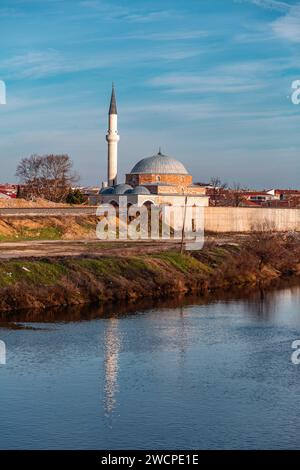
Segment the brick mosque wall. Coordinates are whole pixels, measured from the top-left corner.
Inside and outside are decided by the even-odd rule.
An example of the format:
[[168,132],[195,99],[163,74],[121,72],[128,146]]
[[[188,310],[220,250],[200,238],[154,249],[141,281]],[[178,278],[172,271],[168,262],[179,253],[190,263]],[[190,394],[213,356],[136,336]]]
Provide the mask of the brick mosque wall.
[[163,184],[159,185],[144,184],[149,190],[152,194],[156,194],[160,195],[165,194],[191,195],[206,195],[206,191],[205,188],[198,186],[188,186],[168,185],[164,186]]
[[132,186],[143,185],[154,183],[165,183],[180,186],[188,186],[192,184],[192,175],[163,174],[157,175],[159,174],[126,174],[126,183]]

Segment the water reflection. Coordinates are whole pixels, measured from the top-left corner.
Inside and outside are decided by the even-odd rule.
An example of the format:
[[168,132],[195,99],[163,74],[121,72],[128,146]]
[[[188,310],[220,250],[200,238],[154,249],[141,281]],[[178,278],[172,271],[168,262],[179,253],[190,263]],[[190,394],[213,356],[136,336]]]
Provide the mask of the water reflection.
[[246,297],[243,301],[245,310],[250,314],[254,316],[259,320],[266,321],[270,319],[276,315],[281,309],[283,304],[288,305],[291,301],[295,302],[295,298],[296,299],[300,297],[300,288],[298,284],[296,285],[292,285],[287,288],[284,288],[276,290],[266,290],[262,289],[258,291],[253,295],[249,297]]
[[272,292],[268,292],[262,289],[258,291],[256,296],[251,298],[245,299],[245,307],[248,312],[256,317],[261,320],[266,320],[275,313],[278,307],[277,302],[277,296]]
[[[0,312],[0,327],[11,328],[22,328],[22,323],[50,323],[87,321],[99,318],[108,318],[115,317],[117,312],[118,317],[126,316],[146,310],[172,308],[181,309],[182,321],[184,325],[184,315],[183,311],[184,307],[191,305],[206,305],[221,301],[232,302],[240,299],[249,312],[262,319],[266,319],[278,309],[278,296],[285,296],[285,299],[291,298],[300,293],[299,279],[281,281],[278,287],[275,283],[273,288],[265,289],[264,288],[235,290],[212,292],[204,296],[190,295],[185,296],[180,295],[169,298],[155,299],[147,298],[134,302],[110,303],[103,305],[77,305],[65,307],[53,307],[41,310],[29,310],[10,312]],[[27,329],[33,327],[27,325]]]
[[181,305],[180,310],[180,320],[179,325],[180,335],[178,335],[179,343],[178,345],[180,362],[179,364],[181,368],[184,368],[186,356],[187,342],[188,342],[186,325],[184,309]]
[[0,448],[50,449],[129,449],[172,448],[176,449],[299,448],[300,411],[299,368],[290,363],[292,341],[300,338],[300,287],[289,286],[282,290],[232,294],[199,298],[189,297],[153,302],[146,299],[142,303],[115,305],[110,308],[100,306],[35,312],[16,313],[8,318],[19,325],[24,322],[25,329],[19,327],[8,330],[9,323],[2,324],[1,339],[7,344],[8,358],[6,366],[0,368],[1,390],[0,428],[1,434]]
[[113,317],[107,320],[104,336],[104,407],[106,416],[111,415],[116,405],[116,396],[118,388],[119,355],[121,344],[121,335],[119,329],[119,320],[117,317]]

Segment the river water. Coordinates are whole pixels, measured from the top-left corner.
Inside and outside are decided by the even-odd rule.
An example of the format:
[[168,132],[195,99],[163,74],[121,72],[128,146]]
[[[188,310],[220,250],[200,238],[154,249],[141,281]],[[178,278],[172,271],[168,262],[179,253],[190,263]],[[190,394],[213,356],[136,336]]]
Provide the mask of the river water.
[[0,449],[237,449],[291,449],[300,447],[300,367],[291,362],[292,342],[300,338],[300,288],[292,287],[263,294],[257,293],[246,299],[216,301],[208,304],[179,302],[147,310],[140,309],[125,316],[118,308],[105,314],[95,311],[82,321],[77,321],[78,315],[58,316],[59,322],[30,323],[31,315],[26,317],[25,329],[3,325],[0,329],[0,339],[6,343],[6,365],[0,365]]

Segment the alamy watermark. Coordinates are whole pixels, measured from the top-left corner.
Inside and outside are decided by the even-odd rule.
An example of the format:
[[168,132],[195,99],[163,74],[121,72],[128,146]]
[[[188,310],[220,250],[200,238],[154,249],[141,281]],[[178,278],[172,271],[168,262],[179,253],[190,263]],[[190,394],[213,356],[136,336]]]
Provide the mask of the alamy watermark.
[[291,362],[295,365],[299,365],[300,363],[300,340],[295,340],[292,344],[292,349],[296,350],[292,353],[291,358]]
[[0,340],[0,365],[5,365],[6,363],[6,345],[4,341]]
[[185,204],[154,204],[149,201],[140,205],[138,204],[131,204],[126,196],[119,196],[118,203],[112,201],[98,206],[96,214],[99,219],[96,231],[97,238],[101,240],[158,240],[162,241],[171,240],[184,242],[186,250],[199,250],[203,248],[204,242],[204,208],[194,199],[189,203],[189,198],[185,198]]
[[291,85],[293,92],[291,96],[291,99],[293,104],[298,105],[300,104],[300,80],[296,80],[292,82],[292,87]]
[[0,80],[0,105],[5,105],[6,103],[6,85],[4,81],[2,80]]

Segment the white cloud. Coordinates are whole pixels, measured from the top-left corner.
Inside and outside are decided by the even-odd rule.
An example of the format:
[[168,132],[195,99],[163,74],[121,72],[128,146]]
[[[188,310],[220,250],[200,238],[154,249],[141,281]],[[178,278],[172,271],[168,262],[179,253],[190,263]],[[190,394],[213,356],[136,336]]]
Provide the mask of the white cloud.
[[120,37],[116,37],[117,40],[124,39],[130,39],[137,40],[135,39],[154,41],[163,41],[190,40],[199,38],[207,36],[207,32],[199,30],[192,30],[190,31],[173,31],[150,33],[145,34],[145,32],[139,32],[130,34]]
[[290,7],[291,6],[287,3],[283,1],[275,0],[237,0],[240,2],[244,2],[251,3],[260,7],[271,10],[282,12],[288,11]]
[[208,75],[178,74],[169,74],[151,79],[149,82],[152,85],[162,87],[166,87],[169,92],[174,93],[212,93],[216,94],[221,93],[239,93],[258,89],[267,86],[264,81],[253,80],[251,77],[235,76],[231,76],[220,73],[212,73]]
[[279,18],[272,23],[272,28],[275,33],[278,36],[284,39],[294,42],[300,42],[300,3],[291,8],[287,14]]
[[202,95],[208,93],[213,95],[224,94],[232,94],[249,92],[253,91],[257,97],[257,92],[264,90],[268,90],[268,97],[281,86],[282,93],[286,93],[286,83],[282,77],[284,71],[285,74],[294,69],[295,65],[295,59],[291,57],[284,58],[242,61],[234,63],[223,64],[218,66],[209,68],[204,72],[198,74],[192,73],[169,73],[157,76],[147,82],[152,86],[163,88],[166,93],[181,94],[189,94],[193,93]]
[[102,69],[120,65],[126,63],[127,66],[162,60],[171,61],[183,60],[201,54],[202,50],[180,47],[182,48],[176,48],[172,47],[158,48],[147,51],[130,51],[126,53],[112,55],[108,52],[84,56],[62,53],[56,50],[50,49],[43,51],[34,51],[30,52],[10,58],[1,62],[1,73],[5,78],[24,79],[30,78],[35,79],[63,74],[74,73],[84,71]]
[[155,22],[164,20],[168,20],[172,17],[177,16],[173,11],[163,10],[159,10],[161,11],[155,11],[143,13],[134,13],[125,15],[123,19],[124,19],[131,22],[144,23]]
[[[100,0],[83,0],[79,4],[85,12],[84,15],[99,15],[107,21],[114,20],[121,20],[122,22],[126,21],[130,23],[150,23],[173,19],[181,16],[176,10],[168,10],[162,9],[158,10],[146,11],[143,9],[135,9],[131,6],[124,6],[118,5],[114,2],[113,8],[111,2]],[[73,18],[79,18],[78,16]]]

